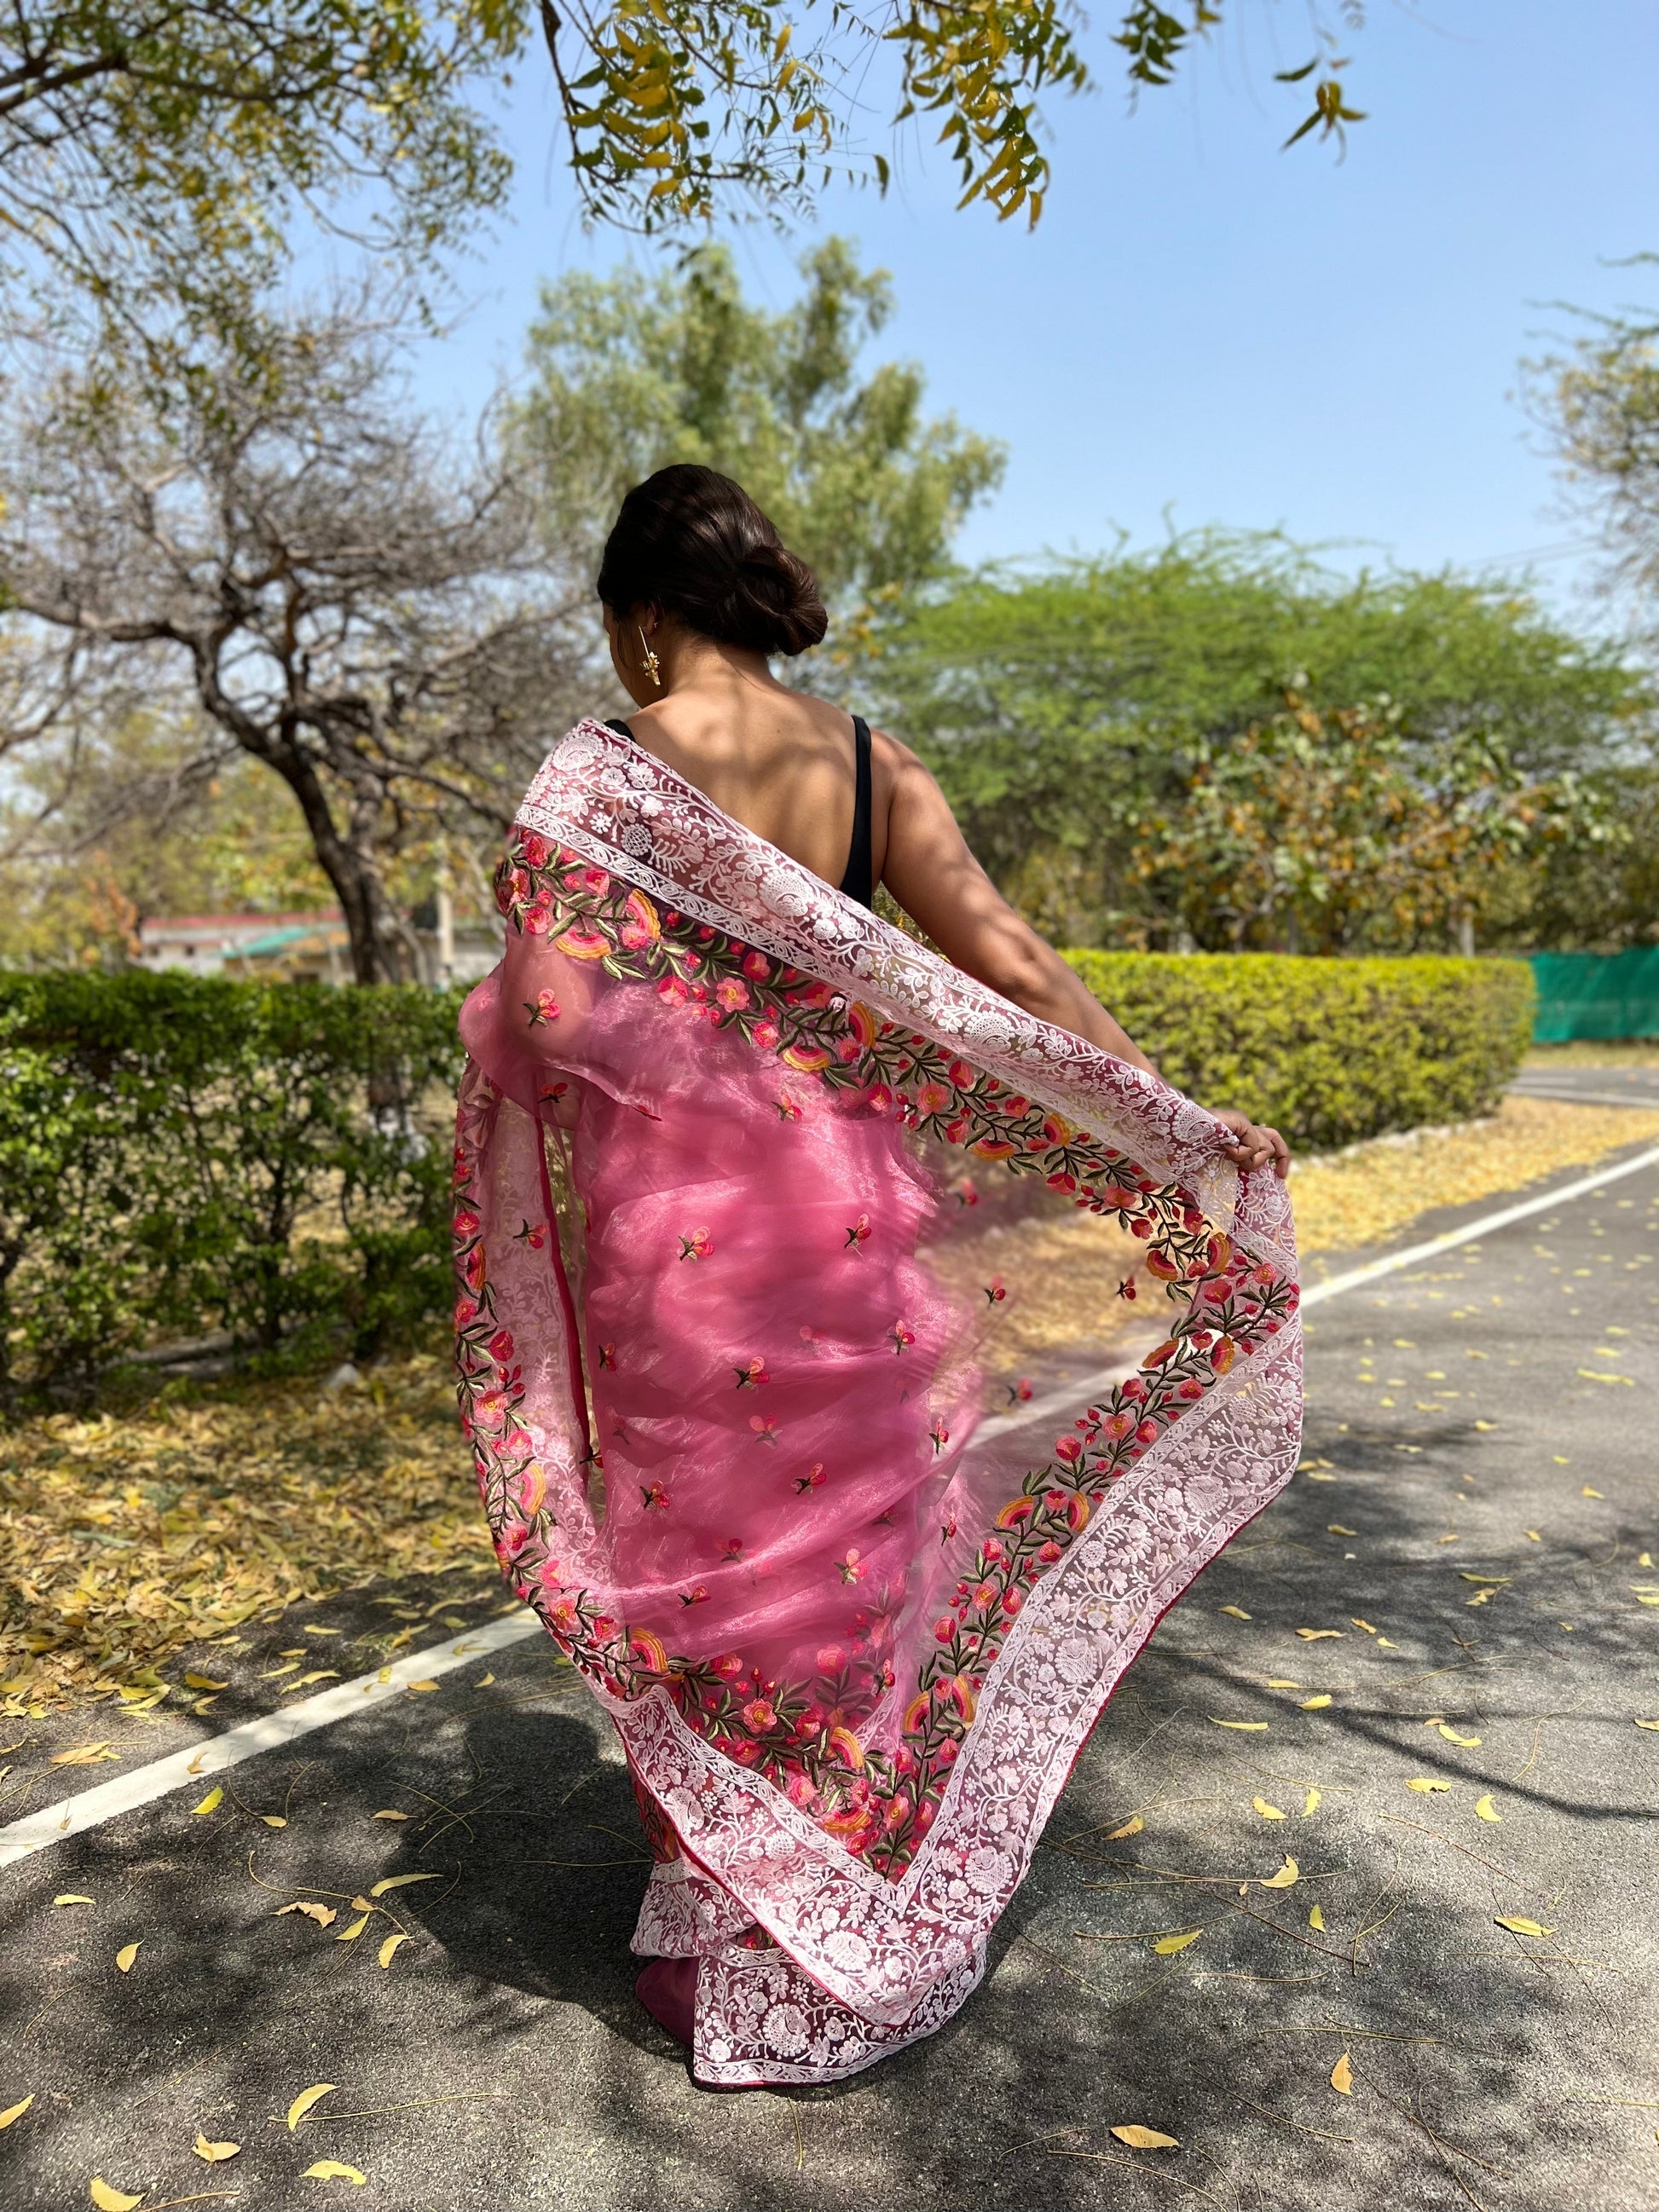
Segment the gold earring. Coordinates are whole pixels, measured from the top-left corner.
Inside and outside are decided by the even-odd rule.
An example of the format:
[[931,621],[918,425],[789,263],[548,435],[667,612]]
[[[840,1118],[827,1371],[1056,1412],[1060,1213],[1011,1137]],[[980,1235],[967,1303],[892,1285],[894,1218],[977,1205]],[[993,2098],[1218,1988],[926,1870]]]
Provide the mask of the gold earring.
[[641,625],[636,625],[641,641],[647,671],[654,685],[660,688],[662,682],[659,660],[645,634]]

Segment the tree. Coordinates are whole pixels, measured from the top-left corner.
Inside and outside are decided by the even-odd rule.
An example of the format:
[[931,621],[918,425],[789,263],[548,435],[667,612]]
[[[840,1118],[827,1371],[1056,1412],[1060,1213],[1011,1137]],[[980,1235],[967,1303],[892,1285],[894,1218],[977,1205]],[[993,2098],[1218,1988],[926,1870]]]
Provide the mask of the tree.
[[344,309],[295,323],[255,373],[227,350],[210,380],[185,382],[169,399],[65,370],[19,410],[3,472],[0,561],[13,592],[12,651],[36,659],[59,702],[58,723],[108,727],[139,690],[190,703],[204,744],[176,773],[200,779],[233,747],[262,763],[288,785],[344,918],[359,981],[393,979],[410,967],[407,934],[387,890],[388,866],[449,825],[498,836],[552,732],[586,691],[592,650],[587,584],[565,585],[551,568],[511,465],[486,441],[467,459],[402,405],[385,337]]
[[[1037,925],[1070,942],[1165,941],[1180,926],[1127,866],[1134,824],[1153,810],[1174,808],[1201,763],[1279,713],[1287,686],[1326,714],[1389,703],[1405,766],[1437,788],[1464,745],[1493,743],[1523,781],[1622,775],[1652,753],[1656,726],[1652,692],[1613,644],[1582,641],[1548,618],[1523,592],[1443,575],[1335,576],[1278,538],[1205,536],[1179,539],[1159,550],[1021,571],[993,568],[935,589],[882,629],[860,678],[864,694],[939,774],[981,860]],[[1525,939],[1524,899],[1505,921]]]
[[694,461],[717,467],[744,483],[843,607],[883,599],[940,571],[963,515],[1001,477],[1001,447],[959,428],[953,418],[923,419],[921,373],[913,367],[885,363],[860,380],[856,367],[862,342],[882,330],[892,310],[891,284],[884,271],[861,272],[848,242],[833,238],[804,257],[802,296],[775,316],[744,300],[729,252],[712,246],[688,254],[677,271],[650,280],[571,275],[546,288],[527,343],[532,384],[514,412],[514,436],[533,475],[550,542],[564,548],[586,541],[592,560],[627,487],[672,461]]

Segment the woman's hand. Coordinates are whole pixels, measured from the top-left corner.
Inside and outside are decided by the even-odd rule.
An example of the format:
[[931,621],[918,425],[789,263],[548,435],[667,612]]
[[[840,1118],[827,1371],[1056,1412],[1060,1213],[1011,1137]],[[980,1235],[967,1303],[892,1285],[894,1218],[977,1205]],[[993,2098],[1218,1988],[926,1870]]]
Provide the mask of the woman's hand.
[[1291,1158],[1289,1147],[1279,1132],[1271,1127],[1254,1125],[1243,1113],[1233,1109],[1212,1110],[1213,1116],[1233,1133],[1237,1142],[1226,1149],[1226,1156],[1243,1170],[1255,1169],[1272,1163],[1275,1175],[1282,1181],[1288,1176]]

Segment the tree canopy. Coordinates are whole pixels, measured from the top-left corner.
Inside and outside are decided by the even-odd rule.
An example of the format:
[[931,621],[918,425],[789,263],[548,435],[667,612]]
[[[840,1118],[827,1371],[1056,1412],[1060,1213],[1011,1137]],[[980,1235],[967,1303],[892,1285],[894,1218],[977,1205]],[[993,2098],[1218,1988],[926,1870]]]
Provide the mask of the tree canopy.
[[801,295],[778,314],[746,301],[727,250],[704,246],[657,277],[568,276],[547,287],[527,343],[532,382],[513,413],[513,437],[529,466],[550,541],[567,550],[587,540],[593,556],[626,489],[660,465],[690,460],[720,469],[745,485],[842,609],[887,597],[940,571],[967,508],[1000,480],[1003,449],[945,417],[926,417],[922,373],[914,366],[885,362],[860,375],[859,354],[892,313],[891,284],[884,272],[861,270],[848,242],[831,238],[803,258]]

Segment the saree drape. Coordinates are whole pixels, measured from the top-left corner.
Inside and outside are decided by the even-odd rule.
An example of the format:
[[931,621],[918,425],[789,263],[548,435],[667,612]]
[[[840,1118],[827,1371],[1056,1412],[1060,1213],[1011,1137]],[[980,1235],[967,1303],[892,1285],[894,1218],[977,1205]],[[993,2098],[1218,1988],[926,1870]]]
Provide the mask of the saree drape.
[[[557,744],[526,797],[496,887],[506,924],[504,959],[466,1000],[455,1166],[456,1335],[461,1409],[502,1570],[582,1674],[620,1734],[654,1855],[635,1950],[700,1959],[693,2069],[710,2084],[821,2081],[849,2073],[940,2027],[983,1974],[987,1937],[1013,1893],[1091,1723],[1164,1610],[1291,1474],[1299,1449],[1301,1364],[1295,1255],[1285,1187],[1266,1170],[1239,1177],[1214,1118],[1163,1083],[1024,1013],[851,901],[726,815],[628,737],[585,720]],[[1139,1239],[1146,1273],[1181,1295],[1165,1341],[1055,1439],[1031,1428],[982,1445],[975,1301],[948,1287],[927,1251],[953,1200],[936,1164],[942,1150],[1041,1182]]]

